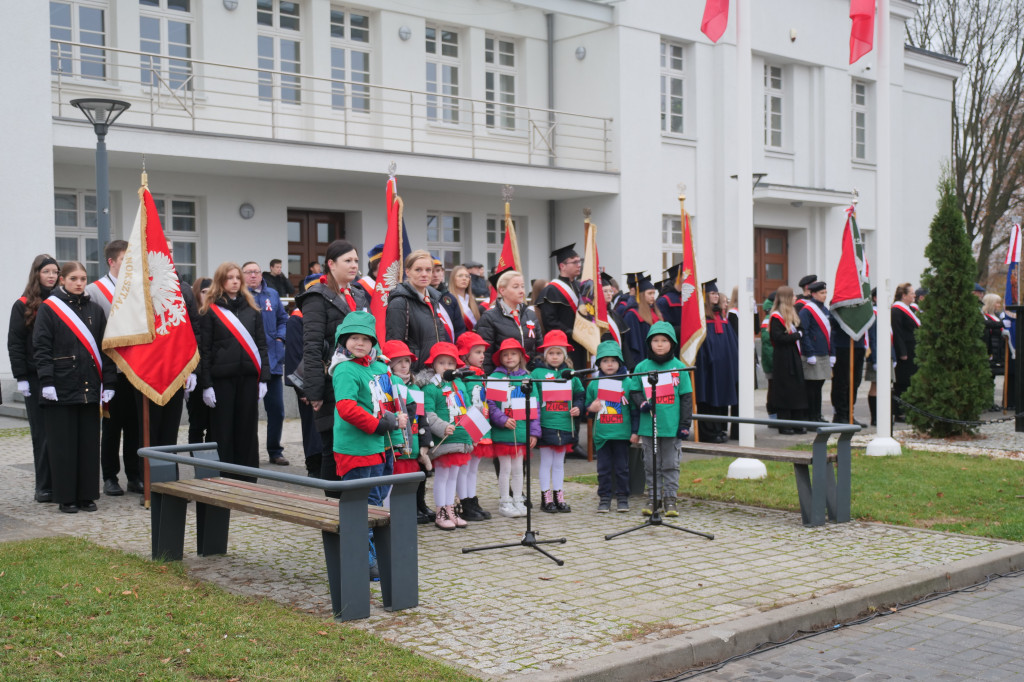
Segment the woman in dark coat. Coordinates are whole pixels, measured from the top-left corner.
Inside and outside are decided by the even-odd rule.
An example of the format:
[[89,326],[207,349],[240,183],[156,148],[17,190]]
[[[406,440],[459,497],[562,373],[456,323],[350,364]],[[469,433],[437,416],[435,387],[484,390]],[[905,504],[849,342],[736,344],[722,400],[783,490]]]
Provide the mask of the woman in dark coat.
[[494,357],[503,341],[510,338],[514,339],[521,344],[527,357],[534,358],[539,332],[534,314],[526,305],[525,281],[521,273],[508,269],[491,278],[498,295],[494,305],[483,313],[475,329],[488,345],[484,361],[484,370],[489,375],[495,370]]
[[312,458],[306,461],[307,470],[320,472],[320,477],[326,480],[338,480],[334,457],[333,434],[335,407],[333,384],[326,371],[334,351],[336,330],[350,312],[366,309],[369,305],[368,297],[361,287],[353,285],[359,273],[359,258],[355,246],[344,240],[336,240],[327,247],[325,270],[318,283],[313,284],[297,298],[297,306],[301,310],[303,323],[303,351],[301,368],[303,391],[313,410],[315,426],[321,438],[323,450],[319,462]]
[[38,309],[32,337],[34,360],[39,382],[43,420],[46,429],[51,472],[53,501],[58,503],[60,512],[97,511],[95,501],[99,497],[100,403],[109,403],[115,391],[104,387],[116,385],[115,364],[100,351],[106,323],[104,310],[85,293],[87,274],[81,262],[69,261],[62,268],[58,286]]
[[[704,283],[705,297],[706,337],[697,355],[694,391],[699,413],[708,414],[727,415],[730,406],[738,404],[737,386],[738,382],[738,340],[735,332],[728,322],[724,303],[714,280]],[[699,422],[700,441],[724,443],[728,440],[728,429],[726,424],[718,422]]]
[[[798,348],[798,342],[802,335],[799,323],[799,317],[794,308],[794,293],[790,286],[782,286],[777,290],[769,319],[769,332],[771,341],[773,366],[769,383],[767,403],[775,408],[779,419],[796,420],[803,419],[808,405],[801,358]],[[779,428],[780,434],[806,433],[805,429]]]
[[915,299],[915,292],[910,283],[903,283],[897,287],[894,302],[891,309],[891,325],[896,365],[894,372],[893,399],[892,412],[895,421],[904,421],[902,405],[895,398],[901,397],[910,384],[911,379],[916,370],[915,350],[916,346],[916,332],[921,322],[911,305]]
[[[199,381],[204,403],[211,409],[209,435],[218,445],[218,453],[221,461],[252,467],[259,467],[259,445],[257,432],[258,404],[266,394],[270,368],[261,312],[247,288],[242,285],[241,267],[233,263],[222,263],[217,269],[200,311],[200,366]],[[225,477],[244,478],[225,473]]]
[[449,335],[442,320],[440,310],[440,293],[430,285],[433,268],[433,259],[427,251],[415,250],[405,260],[406,282],[398,284],[391,292],[386,312],[386,340],[398,340],[404,342],[417,360],[413,366],[413,373],[423,369],[423,360],[428,357],[434,344],[441,342],[449,342]]
[[35,472],[35,501],[52,502],[52,485],[46,438],[46,433],[40,408],[40,387],[33,352],[32,336],[38,309],[57,283],[59,275],[59,266],[56,260],[47,254],[41,254],[34,259],[26,286],[21,297],[13,305],[9,324],[8,349],[12,373],[17,382],[18,391],[23,394],[31,434]]

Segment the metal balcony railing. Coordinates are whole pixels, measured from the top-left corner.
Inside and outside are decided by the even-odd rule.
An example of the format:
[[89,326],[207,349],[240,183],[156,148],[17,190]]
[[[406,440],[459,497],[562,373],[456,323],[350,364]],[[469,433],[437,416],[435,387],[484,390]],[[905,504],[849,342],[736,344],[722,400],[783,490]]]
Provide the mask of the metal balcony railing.
[[54,117],[76,117],[69,100],[85,96],[115,96],[133,104],[118,123],[206,133],[232,135],[348,147],[595,171],[614,171],[611,152],[612,119],[588,115],[295,73],[237,66],[64,41],[50,41]]

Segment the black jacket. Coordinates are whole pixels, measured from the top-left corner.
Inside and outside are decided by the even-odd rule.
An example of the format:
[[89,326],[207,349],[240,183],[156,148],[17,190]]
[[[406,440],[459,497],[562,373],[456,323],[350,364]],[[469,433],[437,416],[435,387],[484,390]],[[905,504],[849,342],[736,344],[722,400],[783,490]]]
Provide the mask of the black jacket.
[[[26,304],[19,298],[12,306],[8,335],[8,350],[12,373],[16,381],[23,381],[36,374],[36,370],[32,339],[34,326],[26,326],[25,319]],[[44,300],[50,293],[50,289],[43,289],[41,295]]]
[[505,339],[513,338],[521,343],[530,359],[534,359],[536,347],[540,340],[540,330],[533,313],[525,304],[520,304],[519,309],[520,322],[518,327],[510,311],[500,297],[492,307],[485,311],[474,329],[488,345],[484,360],[484,370],[489,375],[496,367],[493,356]]
[[[234,335],[211,309],[200,316],[200,362],[199,385],[201,389],[212,387],[214,379],[257,375],[256,368],[247,352]],[[240,294],[234,300],[224,297],[217,300],[216,304],[233,313],[252,337],[258,349],[261,365],[259,381],[267,382],[271,376],[261,312],[252,308],[245,297]]]
[[[38,311],[33,332],[34,360],[41,387],[55,387],[58,398],[57,404],[96,404],[100,403],[101,379],[91,355],[69,326],[48,305],[41,305]],[[101,349],[106,320],[103,309],[86,294],[70,295],[61,287],[56,287],[51,295],[65,302],[78,316],[90,330],[97,345]],[[102,363],[102,383],[112,389],[116,384],[116,373],[114,361],[100,350],[100,359]],[[40,400],[40,404],[44,406],[54,403],[47,400]]]
[[[332,431],[335,411],[333,384],[325,372],[335,347],[335,331],[350,311],[344,296],[330,290],[326,284],[318,282],[314,284],[297,298],[297,304],[302,313],[303,328],[302,335],[303,342],[302,359],[304,394],[311,401],[324,401],[316,416],[316,425],[319,432]],[[369,307],[368,295],[358,286],[352,286],[350,292],[359,310]]]
[[294,296],[294,289],[291,284],[287,275],[283,273],[275,276],[268,272],[262,272],[263,279],[269,287],[275,290],[281,298]]
[[433,312],[409,283],[400,283],[391,292],[386,313],[386,340],[403,340],[417,359],[413,366],[413,372],[420,370],[431,349],[435,343],[448,341],[448,337],[441,319],[435,310],[441,305],[439,292],[431,287],[426,288],[432,302]]

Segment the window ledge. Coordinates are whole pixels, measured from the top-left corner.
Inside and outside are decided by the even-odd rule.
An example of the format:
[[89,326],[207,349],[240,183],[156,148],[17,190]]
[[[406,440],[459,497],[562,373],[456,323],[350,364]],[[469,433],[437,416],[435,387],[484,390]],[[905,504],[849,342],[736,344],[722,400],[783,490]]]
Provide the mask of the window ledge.
[[108,90],[114,92],[122,91],[122,86],[105,80],[86,78],[79,76],[72,76],[64,75],[58,78],[57,74],[51,73],[51,80],[53,85],[57,86],[59,82],[61,88],[81,88],[89,90],[98,89]]
[[795,158],[795,153],[790,151],[765,147],[764,152],[766,157],[771,158],[783,159],[790,160]]
[[449,134],[455,136],[472,136],[472,130],[470,125],[461,123],[457,124],[449,124],[441,122],[432,121],[428,121],[425,128],[435,133]]
[[508,129],[496,127],[487,127],[485,124],[484,128],[487,135],[490,136],[515,140],[524,140],[528,138],[528,131],[517,129]]
[[877,165],[876,162],[862,159],[851,159],[851,165],[854,169],[867,170],[876,170]]
[[661,135],[661,140],[663,144],[668,144],[678,146],[683,146],[692,148],[697,146],[697,141],[696,137],[685,135],[662,132]]

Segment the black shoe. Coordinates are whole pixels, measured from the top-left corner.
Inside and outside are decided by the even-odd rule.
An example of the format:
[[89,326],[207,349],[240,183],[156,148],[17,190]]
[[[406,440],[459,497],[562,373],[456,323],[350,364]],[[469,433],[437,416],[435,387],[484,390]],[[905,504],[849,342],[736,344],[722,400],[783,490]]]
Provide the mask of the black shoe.
[[554,499],[552,491],[548,490],[549,491],[542,491],[542,498],[541,511],[547,513],[557,513],[558,511]]
[[87,512],[92,512],[97,511],[97,505],[93,501],[89,500],[80,500],[77,505],[80,510]]
[[797,427],[793,429],[794,433],[798,435],[802,435],[807,433],[807,429],[803,427]]
[[45,490],[41,491],[37,491],[34,497],[35,501],[41,503],[49,503],[53,501],[52,491]]
[[58,508],[60,512],[69,514],[78,513],[79,509],[77,505],[73,503],[69,504],[60,503]]
[[561,513],[566,513],[571,512],[571,506],[565,501],[564,492],[560,490],[556,491],[553,491],[554,505],[556,510]]
[[369,568],[369,580],[372,582],[380,582],[380,573],[379,569],[378,564],[374,563]]
[[781,427],[783,428],[779,428],[779,434],[782,435],[793,435],[797,432],[793,429],[791,428]]
[[728,442],[729,438],[728,434],[724,433],[721,433],[714,437],[714,442],[718,444],[724,444]]
[[103,494],[110,496],[123,496],[125,491],[121,488],[116,479],[105,479],[103,486]]
[[417,510],[417,525],[423,525],[428,524],[433,522],[433,519],[430,518],[430,516],[421,510]]
[[275,465],[284,466],[289,466],[289,461],[283,456],[279,456],[275,457],[270,457],[270,463]]
[[127,492],[132,493],[136,493],[140,494],[144,493],[144,486],[142,481],[138,479],[130,479],[127,483],[126,488]]
[[481,514],[484,518],[484,520],[488,520],[492,518],[492,514],[488,511],[484,509],[480,506],[478,496],[474,496],[472,499],[473,501],[474,509]]
[[475,497],[461,500],[461,509],[458,514],[464,521],[480,521],[488,519],[483,513],[476,501]]

